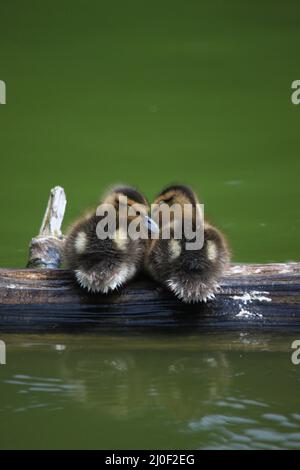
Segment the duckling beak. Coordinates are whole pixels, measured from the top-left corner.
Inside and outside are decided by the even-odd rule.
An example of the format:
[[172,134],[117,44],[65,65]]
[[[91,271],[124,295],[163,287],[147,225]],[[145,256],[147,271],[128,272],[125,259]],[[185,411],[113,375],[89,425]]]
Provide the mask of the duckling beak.
[[143,223],[145,227],[153,233],[159,233],[159,228],[155,221],[151,218],[145,215],[143,215],[142,218]]

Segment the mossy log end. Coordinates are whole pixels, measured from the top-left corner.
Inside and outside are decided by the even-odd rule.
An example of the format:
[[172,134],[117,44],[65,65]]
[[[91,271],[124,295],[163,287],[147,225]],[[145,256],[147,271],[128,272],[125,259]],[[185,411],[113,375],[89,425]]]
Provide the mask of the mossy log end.
[[240,331],[252,329],[300,331],[300,263],[258,265],[232,264],[221,283],[221,288],[215,299],[206,303],[184,304],[162,287],[147,277],[138,278],[116,293],[105,295],[90,294],[79,288],[74,279],[72,272],[60,269],[0,269],[0,331],[28,331],[32,332],[75,331],[110,331],[134,329],[166,329],[179,333],[183,331]]

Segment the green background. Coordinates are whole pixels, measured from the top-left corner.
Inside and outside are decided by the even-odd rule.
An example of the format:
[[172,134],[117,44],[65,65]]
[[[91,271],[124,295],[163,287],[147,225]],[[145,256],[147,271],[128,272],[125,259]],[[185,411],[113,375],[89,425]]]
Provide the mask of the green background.
[[[24,266],[27,260],[28,242],[38,232],[51,186],[61,185],[66,189],[68,203],[64,228],[87,207],[96,203],[109,185],[120,182],[136,185],[151,199],[165,185],[171,182],[191,184],[197,191],[209,218],[227,233],[235,261],[256,262],[297,260],[300,228],[299,201],[300,192],[299,181],[300,107],[291,103],[291,83],[300,78],[300,4],[298,0],[148,1],[2,0],[0,4],[0,79],[7,83],[7,105],[0,105],[0,266]],[[250,449],[300,448],[299,367],[291,363],[291,345],[295,337],[242,332],[234,335],[173,335],[145,334],[130,336],[124,330],[123,335],[0,335],[7,345],[7,365],[0,367],[0,448],[64,448],[175,449],[220,448]]]
[[65,188],[68,200],[65,226],[87,207],[97,202],[105,189],[117,181],[138,186],[151,199],[165,185],[174,181],[190,184],[197,190],[209,216],[228,236],[235,260],[259,262],[294,260],[298,258],[298,241],[300,228],[299,203],[299,130],[300,108],[291,103],[291,83],[300,77],[299,44],[299,24],[300,4],[296,1],[179,1],[175,0],[145,1],[19,1],[0,2],[0,79],[7,83],[7,105],[0,105],[0,140],[1,172],[0,176],[1,226],[0,266],[25,266],[29,239],[38,232],[50,188],[58,184]]

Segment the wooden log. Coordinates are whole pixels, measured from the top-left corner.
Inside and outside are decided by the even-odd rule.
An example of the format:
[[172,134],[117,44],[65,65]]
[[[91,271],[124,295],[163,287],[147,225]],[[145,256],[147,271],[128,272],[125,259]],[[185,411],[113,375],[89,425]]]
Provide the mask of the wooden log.
[[0,269],[0,331],[53,332],[112,331],[143,330],[152,331],[168,330],[177,333],[185,331],[246,331],[250,329],[289,331],[300,331],[300,263],[258,265],[232,264],[221,284],[221,289],[215,300],[205,303],[187,305],[178,300],[170,293],[150,279],[145,277],[133,281],[117,293],[105,295],[88,293],[78,287],[71,272],[66,270],[50,269],[39,270],[35,269]]

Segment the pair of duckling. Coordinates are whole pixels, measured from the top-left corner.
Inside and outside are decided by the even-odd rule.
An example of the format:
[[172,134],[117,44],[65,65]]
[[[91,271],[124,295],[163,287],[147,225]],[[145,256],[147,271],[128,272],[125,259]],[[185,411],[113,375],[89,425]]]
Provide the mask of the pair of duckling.
[[[106,293],[116,290],[133,278],[144,266],[153,278],[175,294],[181,300],[188,303],[206,301],[214,298],[219,286],[219,281],[229,262],[230,256],[228,246],[224,235],[215,227],[204,221],[203,232],[203,243],[199,249],[187,249],[187,240],[184,233],[180,239],[175,238],[174,227],[176,223],[176,215],[169,221],[170,237],[166,238],[162,237],[163,223],[160,217],[157,225],[148,217],[149,205],[145,197],[136,189],[126,186],[117,186],[104,196],[100,206],[112,203],[118,215],[125,203],[128,209],[138,204],[141,212],[136,217],[142,217],[149,232],[158,232],[155,237],[142,237],[132,238],[121,232],[121,228],[117,219],[114,236],[102,239],[97,236],[97,225],[103,216],[96,210],[85,215],[75,222],[66,237],[63,256],[66,264],[74,272],[76,280],[82,288],[94,293]],[[199,205],[197,196],[189,187],[181,185],[172,185],[164,189],[154,201],[155,207],[178,205],[184,210],[187,204],[193,209],[184,215],[191,218],[191,225],[195,228],[196,213]],[[132,221],[135,217],[127,215],[128,222]]]

